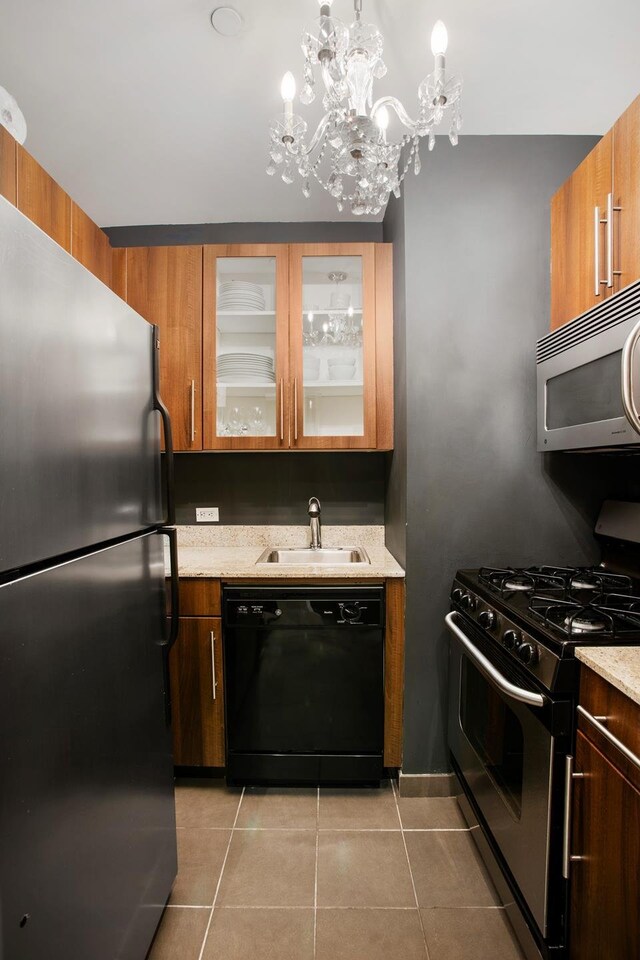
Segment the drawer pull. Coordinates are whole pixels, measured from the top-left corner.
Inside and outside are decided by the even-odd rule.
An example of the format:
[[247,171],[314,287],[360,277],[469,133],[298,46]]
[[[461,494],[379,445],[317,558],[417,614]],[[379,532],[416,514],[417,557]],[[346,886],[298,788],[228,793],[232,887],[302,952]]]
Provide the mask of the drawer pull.
[[606,718],[593,716],[579,704],[577,708],[578,713],[582,716],[601,733],[601,735],[620,751],[626,759],[630,762],[640,771],[640,758],[616,737],[605,727],[602,721],[608,719]]

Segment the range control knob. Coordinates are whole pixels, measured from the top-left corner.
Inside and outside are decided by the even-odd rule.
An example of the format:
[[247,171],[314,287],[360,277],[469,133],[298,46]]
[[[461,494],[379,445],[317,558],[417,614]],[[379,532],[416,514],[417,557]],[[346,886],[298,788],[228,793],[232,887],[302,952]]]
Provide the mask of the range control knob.
[[502,642],[504,647],[509,650],[515,650],[519,645],[521,640],[521,636],[517,630],[509,629],[503,633]]
[[343,618],[349,622],[353,622],[354,623],[360,620],[362,613],[359,603],[356,602],[348,604],[341,604],[341,610]]
[[520,659],[524,664],[531,665],[537,663],[539,656],[539,652],[537,648],[533,643],[525,642],[520,645],[517,652]]
[[462,597],[461,604],[471,611],[475,611],[478,605],[478,601],[476,597],[470,594],[466,594]]
[[455,588],[452,592],[452,600],[455,602],[460,602],[463,596],[463,590],[460,588]]
[[479,623],[486,629],[491,629],[495,626],[496,622],[496,614],[491,610],[484,610],[479,614],[478,619]]

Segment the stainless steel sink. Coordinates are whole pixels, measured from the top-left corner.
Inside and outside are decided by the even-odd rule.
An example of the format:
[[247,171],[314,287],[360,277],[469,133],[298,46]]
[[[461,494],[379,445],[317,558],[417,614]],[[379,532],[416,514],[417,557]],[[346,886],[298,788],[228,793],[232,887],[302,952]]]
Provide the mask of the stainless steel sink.
[[330,566],[358,564],[370,564],[370,560],[365,550],[358,547],[335,547],[331,548],[267,548],[257,560],[257,564],[270,563],[276,563],[288,565],[326,565]]

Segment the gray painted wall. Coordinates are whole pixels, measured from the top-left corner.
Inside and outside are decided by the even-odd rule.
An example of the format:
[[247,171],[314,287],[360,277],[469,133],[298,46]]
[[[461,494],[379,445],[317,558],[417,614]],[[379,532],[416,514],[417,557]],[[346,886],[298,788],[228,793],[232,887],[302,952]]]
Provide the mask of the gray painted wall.
[[373,453],[306,453],[294,452],[272,453],[223,453],[178,453],[175,458],[175,481],[177,523],[195,523],[195,506],[219,506],[221,524],[304,524],[308,522],[307,506],[310,496],[318,496],[322,505],[322,519],[324,524],[384,524],[385,455]]
[[407,386],[406,377],[407,363],[406,318],[405,239],[404,194],[398,201],[392,197],[385,216],[383,237],[385,242],[393,242],[394,354],[394,451],[387,456],[387,491],[385,509],[386,541],[388,548],[406,569],[407,473]]
[[177,225],[145,225],[104,227],[113,247],[196,244],[259,243],[382,242],[383,222],[356,222],[254,222],[189,224]]
[[[405,709],[405,773],[447,770],[446,722],[447,639],[442,625],[454,570],[489,563],[588,562],[597,556],[591,530],[601,499],[640,490],[635,463],[631,458],[559,454],[542,457],[535,450],[535,342],[549,326],[549,199],[593,145],[593,137],[465,137],[455,149],[441,139],[417,178],[409,177],[405,184],[404,217],[396,204],[388,208],[384,238],[405,246],[406,344],[406,396],[396,397],[397,410],[406,404],[407,634]],[[392,458],[386,518],[394,542],[401,529],[403,449]]]

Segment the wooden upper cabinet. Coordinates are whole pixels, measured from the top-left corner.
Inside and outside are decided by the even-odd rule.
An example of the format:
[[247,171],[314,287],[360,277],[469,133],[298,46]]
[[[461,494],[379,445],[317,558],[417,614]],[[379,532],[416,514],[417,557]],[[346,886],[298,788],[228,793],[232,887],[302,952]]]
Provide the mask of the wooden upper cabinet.
[[613,190],[615,202],[613,218],[615,289],[620,289],[640,278],[640,97],[638,97],[625,112],[614,126],[613,175]]
[[606,222],[608,199],[612,186],[613,134],[611,130],[597,145],[553,197],[551,207],[551,330],[573,319],[614,291],[607,284],[607,254],[608,226]]
[[109,241],[107,236],[76,203],[71,201],[71,254],[105,284],[110,286],[112,278],[112,253]]
[[208,245],[204,247],[203,274],[203,345],[204,449],[281,449],[289,447],[290,413],[288,402],[289,360],[289,266],[287,245]]
[[15,140],[4,126],[0,125],[0,195],[4,196],[7,200],[14,204],[16,203],[17,172],[16,168],[17,162],[17,145]]
[[160,334],[160,393],[171,415],[174,447],[178,451],[202,450],[202,246],[170,246],[168,247],[128,248],[126,254],[126,299],[131,306],[151,323],[158,325]]
[[67,251],[71,253],[71,199],[65,192],[23,147],[17,144],[17,206],[24,214]]
[[377,447],[376,348],[376,244],[351,244],[300,244],[290,246],[290,322],[289,326],[291,367],[290,382],[292,418],[291,447],[295,449],[373,449]]

